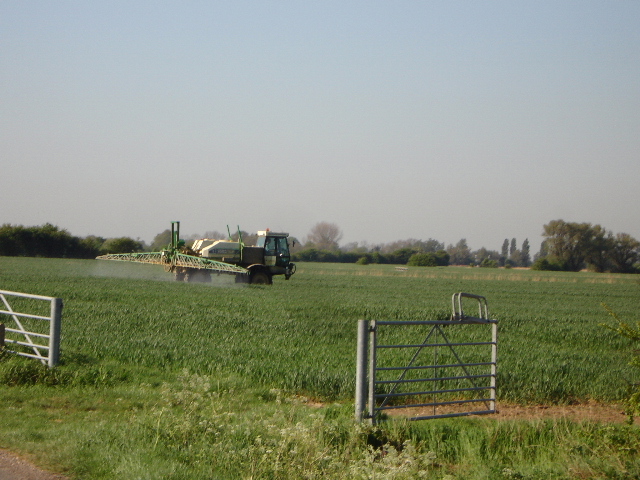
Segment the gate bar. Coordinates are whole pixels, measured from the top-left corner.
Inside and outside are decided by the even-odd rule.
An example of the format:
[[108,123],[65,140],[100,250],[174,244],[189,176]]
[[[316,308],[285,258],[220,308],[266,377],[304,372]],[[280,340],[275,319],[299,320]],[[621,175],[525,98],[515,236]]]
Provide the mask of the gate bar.
[[465,317],[460,320],[455,320],[410,321],[394,321],[388,320],[376,321],[377,325],[406,325],[410,326],[431,325],[450,325],[473,324],[484,324],[497,323],[497,320],[491,319],[486,319],[474,317]]
[[441,414],[425,416],[411,417],[406,420],[412,421],[425,420],[440,418],[449,418],[467,416],[477,415],[494,414],[496,410],[482,410],[484,411],[463,412],[457,413]]
[[407,405],[395,405],[380,407],[378,407],[378,410],[385,410],[402,409],[424,407],[434,406],[449,405],[453,405],[467,403],[475,403],[484,402],[489,399],[462,399],[460,400],[447,401],[424,403],[415,404]]
[[379,349],[388,348],[411,348],[434,347],[462,346],[471,346],[488,345],[492,345],[494,342],[469,342],[465,343],[445,343],[431,344],[427,343],[423,344],[408,344],[386,345],[378,345],[375,347]]
[[476,375],[455,376],[451,377],[441,377],[418,379],[412,379],[406,380],[402,379],[394,380],[389,380],[377,381],[376,385],[386,384],[407,383],[415,383],[433,381],[441,381],[460,380],[464,380],[474,378],[487,378],[491,377],[491,374],[478,374]]
[[[479,387],[475,386],[473,387],[469,387],[453,389],[446,389],[429,391],[413,392],[389,393],[376,394],[374,398],[402,397],[407,396],[430,395],[434,394],[443,393],[447,393],[464,392],[473,391],[490,390],[493,388],[490,386],[481,386]],[[383,406],[377,408],[379,409],[383,407]],[[410,404],[405,406],[411,406]]]
[[[432,365],[416,366],[394,367],[378,367],[377,370],[379,371],[402,370],[416,370],[420,369],[449,368],[460,367],[460,364],[445,364],[443,365]],[[484,366],[493,365],[493,362],[481,362],[477,363],[466,363],[465,366]]]

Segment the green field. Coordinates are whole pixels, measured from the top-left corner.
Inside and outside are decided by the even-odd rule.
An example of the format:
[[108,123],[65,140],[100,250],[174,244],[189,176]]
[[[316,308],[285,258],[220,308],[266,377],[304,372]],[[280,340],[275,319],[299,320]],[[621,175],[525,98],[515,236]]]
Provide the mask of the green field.
[[[538,478],[584,478],[585,471],[607,479],[640,473],[636,447],[639,442],[636,427],[540,423],[496,422],[488,418],[440,420],[410,424],[390,420],[371,432],[352,424],[357,319],[432,320],[449,317],[451,294],[462,291],[486,296],[492,317],[499,320],[498,401],[516,403],[621,402],[629,382],[639,377],[628,365],[631,345],[600,325],[613,322],[603,303],[628,322],[638,320],[639,276],[452,267],[396,269],[389,265],[301,264],[291,281],[275,278],[272,287],[236,285],[231,277],[219,276],[210,284],[175,283],[160,267],[112,262],[0,257],[0,289],[60,297],[64,300],[61,365],[52,372],[37,368],[36,362],[1,358],[2,417],[10,420],[0,427],[0,447],[22,451],[80,478],[373,478],[415,478],[418,471],[428,478]],[[382,456],[366,447],[373,437],[390,445]],[[550,452],[558,441],[567,443],[567,451]],[[302,398],[310,398],[325,407],[312,409]],[[544,446],[524,450],[513,442]],[[407,470],[408,454],[416,470]]]

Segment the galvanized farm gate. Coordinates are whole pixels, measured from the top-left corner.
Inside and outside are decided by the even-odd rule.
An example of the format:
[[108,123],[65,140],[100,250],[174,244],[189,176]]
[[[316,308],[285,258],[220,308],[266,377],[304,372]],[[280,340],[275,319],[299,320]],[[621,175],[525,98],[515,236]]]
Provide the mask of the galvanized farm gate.
[[[457,293],[452,296],[452,313],[450,320],[428,321],[359,321],[356,375],[356,394],[355,415],[357,421],[367,420],[373,424],[384,411],[404,409],[409,415],[409,420],[415,420],[496,413],[497,341],[497,320],[489,319],[486,297],[465,293]],[[478,316],[467,316],[463,311],[464,298],[478,302]],[[427,334],[422,343],[413,343],[413,337]]]
[[[40,360],[43,364],[52,367],[58,363],[60,347],[61,317],[63,305],[62,299],[57,298],[0,290],[0,300],[4,307],[0,312],[11,320],[8,326],[3,324],[0,334],[0,344],[7,352],[22,356]],[[18,312],[17,309],[28,310],[32,313]],[[48,302],[49,306],[45,305],[41,302]]]

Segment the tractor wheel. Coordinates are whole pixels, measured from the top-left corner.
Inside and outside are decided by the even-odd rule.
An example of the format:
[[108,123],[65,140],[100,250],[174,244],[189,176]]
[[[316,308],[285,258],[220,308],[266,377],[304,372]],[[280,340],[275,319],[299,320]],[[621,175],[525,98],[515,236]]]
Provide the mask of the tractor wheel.
[[271,275],[266,272],[262,271],[258,271],[252,273],[250,277],[250,283],[254,285],[272,285],[272,280]]
[[185,270],[179,268],[175,270],[174,275],[175,281],[179,281],[180,282],[185,281]]

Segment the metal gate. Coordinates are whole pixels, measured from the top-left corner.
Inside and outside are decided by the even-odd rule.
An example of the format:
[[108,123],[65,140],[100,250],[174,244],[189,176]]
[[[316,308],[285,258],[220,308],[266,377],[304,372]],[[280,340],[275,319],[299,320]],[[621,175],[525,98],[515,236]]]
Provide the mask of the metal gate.
[[4,331],[0,333],[0,343],[2,347],[10,345],[12,349],[5,348],[5,351],[21,356],[37,359],[50,367],[55,366],[59,361],[61,317],[63,304],[62,299],[57,298],[0,290],[0,300],[4,306],[0,313],[9,317],[12,321],[8,326],[4,325]]
[[[358,324],[358,342],[356,376],[356,397],[355,414],[358,421],[366,419],[373,424],[383,411],[402,410],[410,412],[409,419],[416,420],[495,413],[497,362],[497,320],[489,319],[486,297],[465,293],[457,293],[452,296],[452,313],[450,320],[428,321],[373,321],[360,320]],[[478,302],[478,316],[467,316],[463,311],[464,298]],[[416,335],[424,335],[427,334],[421,343],[412,342]]]

